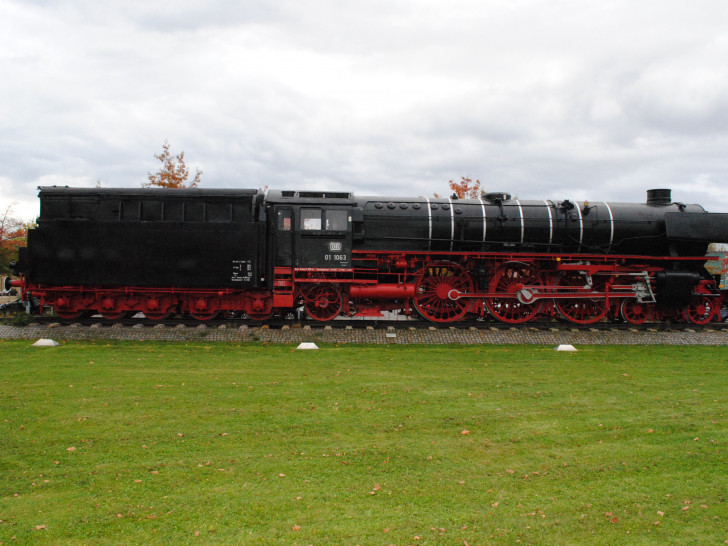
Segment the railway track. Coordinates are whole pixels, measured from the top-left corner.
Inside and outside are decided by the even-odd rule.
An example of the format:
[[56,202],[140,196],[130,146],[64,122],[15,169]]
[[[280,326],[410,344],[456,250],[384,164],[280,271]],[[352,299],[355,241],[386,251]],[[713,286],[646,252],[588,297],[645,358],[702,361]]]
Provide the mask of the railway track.
[[627,323],[601,322],[583,325],[564,321],[534,321],[519,325],[515,325],[496,321],[468,320],[446,323],[437,323],[414,320],[354,319],[336,320],[325,322],[310,320],[269,320],[264,323],[248,319],[224,319],[203,321],[187,318],[171,318],[160,321],[147,319],[142,316],[111,321],[99,316],[70,320],[52,316],[33,317],[36,324],[47,325],[55,323],[65,326],[94,327],[100,328],[123,327],[152,328],[156,327],[173,328],[179,327],[192,328],[203,326],[207,328],[239,328],[245,326],[249,328],[264,328],[274,330],[286,329],[337,330],[351,329],[358,330],[407,330],[411,329],[428,330],[467,330],[472,329],[485,330],[582,331],[728,331],[728,322],[712,322],[705,325],[698,325],[686,322],[670,322],[635,324]]

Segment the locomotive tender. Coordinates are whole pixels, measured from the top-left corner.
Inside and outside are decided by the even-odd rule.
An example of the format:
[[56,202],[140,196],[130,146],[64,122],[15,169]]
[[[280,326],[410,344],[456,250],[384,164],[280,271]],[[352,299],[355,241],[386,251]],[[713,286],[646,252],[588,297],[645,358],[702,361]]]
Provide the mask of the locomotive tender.
[[342,192],[199,189],[86,189],[55,187],[40,187],[41,214],[15,267],[28,309],[52,307],[62,319],[97,313],[110,320],[142,312],[150,320],[181,313],[205,321],[221,314],[261,320],[303,309],[312,320],[327,321],[342,316],[377,317],[387,310],[443,323],[478,317],[513,323],[556,318],[583,324],[609,319],[636,323],[670,319],[702,324],[718,319],[728,299],[705,269],[707,244],[728,241],[728,214],[707,213],[701,206],[672,202],[670,189],[649,190],[645,204],[514,199],[506,193],[485,193],[480,199],[364,197]]

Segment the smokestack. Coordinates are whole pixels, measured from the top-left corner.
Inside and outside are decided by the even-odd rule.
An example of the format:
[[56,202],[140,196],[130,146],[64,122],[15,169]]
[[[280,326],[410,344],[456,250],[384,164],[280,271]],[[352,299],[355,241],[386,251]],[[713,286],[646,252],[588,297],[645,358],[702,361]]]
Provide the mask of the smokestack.
[[647,200],[646,204],[653,206],[664,206],[672,204],[671,193],[671,189],[651,189],[647,191]]

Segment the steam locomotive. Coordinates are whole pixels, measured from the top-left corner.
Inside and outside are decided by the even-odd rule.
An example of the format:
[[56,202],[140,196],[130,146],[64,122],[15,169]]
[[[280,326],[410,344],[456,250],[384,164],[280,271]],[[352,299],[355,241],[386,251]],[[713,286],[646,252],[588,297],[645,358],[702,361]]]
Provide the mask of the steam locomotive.
[[258,320],[299,312],[316,321],[329,321],[340,316],[377,317],[388,311],[441,323],[477,318],[517,324],[534,320],[559,319],[581,324],[610,320],[638,323],[678,319],[702,325],[719,318],[728,298],[705,268],[708,243],[728,241],[728,214],[707,213],[700,205],[673,202],[670,189],[648,190],[646,203],[625,203],[519,200],[506,193],[486,193],[478,199],[364,197],[342,192],[199,189],[86,189],[57,187],[39,187],[41,212],[15,267],[26,306],[35,312],[51,307],[59,317],[70,319],[95,313],[112,320],[139,313],[156,321],[179,313],[204,321],[220,315]]

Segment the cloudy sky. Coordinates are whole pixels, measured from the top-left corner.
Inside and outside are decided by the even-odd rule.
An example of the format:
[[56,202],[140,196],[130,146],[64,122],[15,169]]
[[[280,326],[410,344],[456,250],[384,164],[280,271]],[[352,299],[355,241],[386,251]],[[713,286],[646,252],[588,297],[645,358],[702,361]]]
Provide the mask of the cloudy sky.
[[139,187],[160,164],[153,158],[167,138],[174,153],[185,150],[188,166],[203,169],[202,187],[325,189],[387,195],[428,195],[447,192],[447,180],[467,176],[480,179],[488,190],[508,191],[524,199],[561,198],[642,202],[648,188],[671,187],[675,200],[699,203],[714,212],[728,212],[728,2],[721,0],[397,0],[0,0],[0,207],[16,202],[16,211],[27,220],[37,215],[37,185]]

